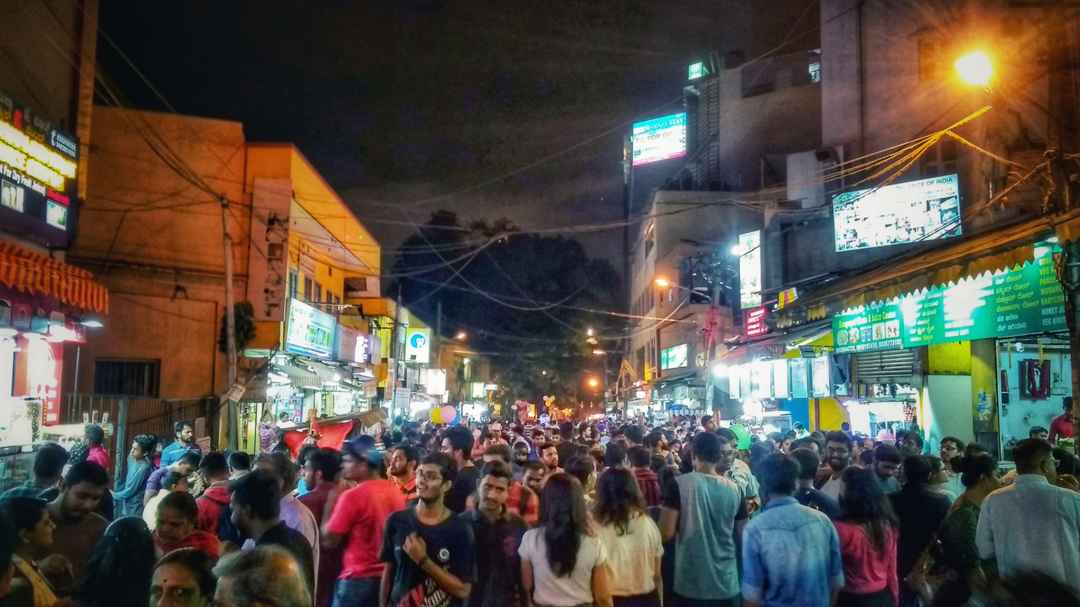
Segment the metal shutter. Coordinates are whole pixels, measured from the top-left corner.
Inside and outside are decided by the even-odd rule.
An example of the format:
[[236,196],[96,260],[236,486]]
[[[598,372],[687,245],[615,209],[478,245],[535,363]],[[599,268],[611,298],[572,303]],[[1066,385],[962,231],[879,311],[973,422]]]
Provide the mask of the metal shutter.
[[854,354],[854,362],[855,382],[862,384],[886,384],[895,383],[904,384],[911,383],[913,377],[916,373],[916,359],[917,349],[861,353]]

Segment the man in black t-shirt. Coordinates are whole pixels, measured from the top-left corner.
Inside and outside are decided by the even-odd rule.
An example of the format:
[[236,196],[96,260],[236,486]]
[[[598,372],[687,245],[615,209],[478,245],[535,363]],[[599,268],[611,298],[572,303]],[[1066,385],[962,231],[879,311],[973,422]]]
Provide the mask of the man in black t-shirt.
[[450,490],[446,493],[445,506],[455,513],[465,512],[467,498],[475,492],[479,477],[479,469],[472,463],[471,454],[474,440],[472,434],[467,428],[460,426],[454,426],[447,430],[441,445],[441,452],[446,455],[454,462],[457,472]]
[[381,582],[381,604],[390,607],[461,607],[470,595],[475,577],[475,544],[472,528],[467,521],[455,516],[444,501],[454,482],[456,471],[455,463],[446,454],[436,453],[424,458],[416,472],[418,501],[416,505],[391,515],[386,524],[379,560],[386,563]]
[[807,448],[799,448],[791,451],[791,456],[800,465],[800,471],[797,481],[797,487],[794,496],[801,505],[820,511],[834,521],[841,517],[841,509],[838,502],[830,496],[823,493],[813,487],[815,476],[821,461],[815,452]]
[[477,508],[461,515],[461,519],[467,521],[472,527],[476,543],[477,583],[473,586],[469,601],[469,607],[518,607],[524,604],[524,591],[521,581],[521,562],[518,552],[522,538],[528,527],[523,518],[507,510],[507,505],[512,479],[511,469],[506,462],[495,460],[484,465],[478,491]]

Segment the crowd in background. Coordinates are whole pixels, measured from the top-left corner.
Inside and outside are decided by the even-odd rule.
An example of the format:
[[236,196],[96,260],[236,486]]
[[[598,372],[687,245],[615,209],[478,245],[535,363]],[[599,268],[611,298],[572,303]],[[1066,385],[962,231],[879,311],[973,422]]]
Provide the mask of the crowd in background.
[[317,446],[314,435],[294,454],[281,442],[267,454],[200,452],[190,423],[179,423],[168,446],[149,435],[135,436],[118,483],[99,426],[87,426],[85,442],[71,452],[48,443],[36,449],[32,478],[0,498],[0,605],[77,606],[483,607],[842,606],[1080,605],[1080,498],[1075,457],[1049,444],[1038,427],[1011,450],[1016,470],[1002,476],[994,454],[953,437],[942,438],[938,455],[930,455],[919,432],[898,432],[894,440],[877,442],[848,431],[772,434],[751,441],[705,417],[648,424],[603,421],[546,427],[488,423],[472,427],[402,424],[374,436],[357,434],[335,449]]

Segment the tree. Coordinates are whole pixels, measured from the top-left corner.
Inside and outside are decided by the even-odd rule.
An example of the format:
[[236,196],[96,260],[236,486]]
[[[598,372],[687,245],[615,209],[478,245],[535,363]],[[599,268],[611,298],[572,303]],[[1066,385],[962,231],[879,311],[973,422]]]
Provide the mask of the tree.
[[[234,303],[235,337],[237,353],[241,355],[246,346],[255,338],[256,330],[253,305],[248,301]],[[220,326],[218,343],[219,351],[223,353],[228,353],[227,334],[227,321],[224,312]]]
[[[619,318],[598,311],[618,309],[619,279],[613,267],[606,260],[589,259],[578,241],[564,237],[521,233],[510,220],[476,221],[463,228],[454,212],[436,211],[426,225],[401,245],[393,271],[401,287],[405,306],[434,327],[437,301],[442,301],[444,333],[451,335],[460,328],[469,334],[470,347],[491,357],[504,404],[519,398],[537,402],[543,394],[555,394],[561,402],[599,398],[599,393],[585,385],[586,376],[602,377],[606,357],[593,354],[594,350],[615,350],[624,328]],[[587,343],[588,328],[593,328],[597,344]]]

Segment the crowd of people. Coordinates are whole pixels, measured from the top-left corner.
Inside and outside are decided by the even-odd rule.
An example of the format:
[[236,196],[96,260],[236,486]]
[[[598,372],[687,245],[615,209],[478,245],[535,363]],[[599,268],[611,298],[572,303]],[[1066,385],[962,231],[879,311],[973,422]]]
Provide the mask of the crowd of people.
[[70,453],[55,443],[38,447],[31,479],[0,497],[0,605],[73,606],[458,607],[863,606],[1080,605],[1080,494],[1071,461],[1036,432],[1011,450],[1016,472],[1001,476],[996,458],[980,446],[952,437],[941,438],[939,454],[930,456],[919,432],[898,432],[894,441],[879,442],[842,431],[764,435],[742,450],[739,435],[705,417],[648,424],[601,422],[538,427],[489,422],[473,427],[405,424],[373,436],[358,434],[335,449],[316,446],[314,436],[295,454],[282,445],[267,454],[200,452],[190,423],[177,423],[174,440],[162,448],[154,436],[135,436],[119,483],[113,477],[100,426],[88,426],[84,444]]

